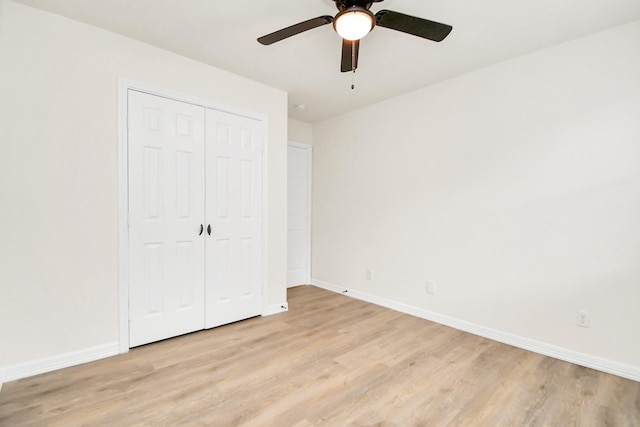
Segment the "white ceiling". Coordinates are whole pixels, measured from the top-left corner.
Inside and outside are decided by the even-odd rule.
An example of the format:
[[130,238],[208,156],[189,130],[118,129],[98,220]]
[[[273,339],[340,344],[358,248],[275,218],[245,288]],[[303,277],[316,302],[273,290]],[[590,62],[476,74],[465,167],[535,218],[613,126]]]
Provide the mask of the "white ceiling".
[[[332,0],[16,0],[22,3],[53,12],[148,43],[281,89],[289,93],[289,117],[305,121],[313,122],[339,114],[498,62],[619,25],[640,19],[640,0],[388,0],[373,4],[371,10],[388,9],[452,25],[454,30],[442,43],[436,43],[380,27],[362,40],[357,74],[339,73],[341,40],[329,24],[269,46],[261,46],[255,38],[288,26],[320,15],[334,15],[338,12]],[[298,104],[305,104],[306,110],[295,109]],[[353,77],[356,85],[355,91],[350,89]]]

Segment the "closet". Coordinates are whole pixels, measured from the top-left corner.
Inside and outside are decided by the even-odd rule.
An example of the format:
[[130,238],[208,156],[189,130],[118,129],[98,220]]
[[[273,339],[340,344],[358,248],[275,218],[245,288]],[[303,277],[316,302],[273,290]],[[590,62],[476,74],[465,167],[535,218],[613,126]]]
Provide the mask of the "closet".
[[263,269],[262,238],[263,216],[262,210],[264,125],[261,121],[133,90],[128,90],[128,222],[129,244],[129,334],[131,347],[256,316],[262,313]]

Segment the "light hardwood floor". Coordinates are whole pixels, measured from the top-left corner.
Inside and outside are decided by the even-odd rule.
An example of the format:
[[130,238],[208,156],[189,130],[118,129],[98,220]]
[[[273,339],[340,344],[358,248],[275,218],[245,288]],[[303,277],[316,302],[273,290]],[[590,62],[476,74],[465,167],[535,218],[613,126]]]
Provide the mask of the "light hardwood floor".
[[442,426],[640,426],[640,383],[559,361],[310,286],[289,289],[289,313],[249,320],[141,347],[122,355],[5,384],[0,394],[0,425],[93,426],[185,426],[196,425],[229,426]]

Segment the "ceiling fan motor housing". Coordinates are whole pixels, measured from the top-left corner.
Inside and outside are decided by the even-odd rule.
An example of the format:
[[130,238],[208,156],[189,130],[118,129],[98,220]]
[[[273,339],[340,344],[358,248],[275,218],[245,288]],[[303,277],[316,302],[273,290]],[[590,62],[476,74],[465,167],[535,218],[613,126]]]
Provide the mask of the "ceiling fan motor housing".
[[363,8],[369,10],[373,3],[384,1],[382,0],[334,0],[339,11],[343,11],[351,7],[355,6]]

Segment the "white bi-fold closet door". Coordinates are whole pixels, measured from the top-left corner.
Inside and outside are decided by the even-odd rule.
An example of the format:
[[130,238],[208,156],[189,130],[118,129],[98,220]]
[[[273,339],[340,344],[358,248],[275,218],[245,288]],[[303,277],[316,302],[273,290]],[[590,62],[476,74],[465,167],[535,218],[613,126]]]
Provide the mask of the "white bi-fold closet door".
[[259,315],[262,311],[262,164],[264,125],[261,121],[136,91],[128,90],[129,271],[129,334],[131,347]]

